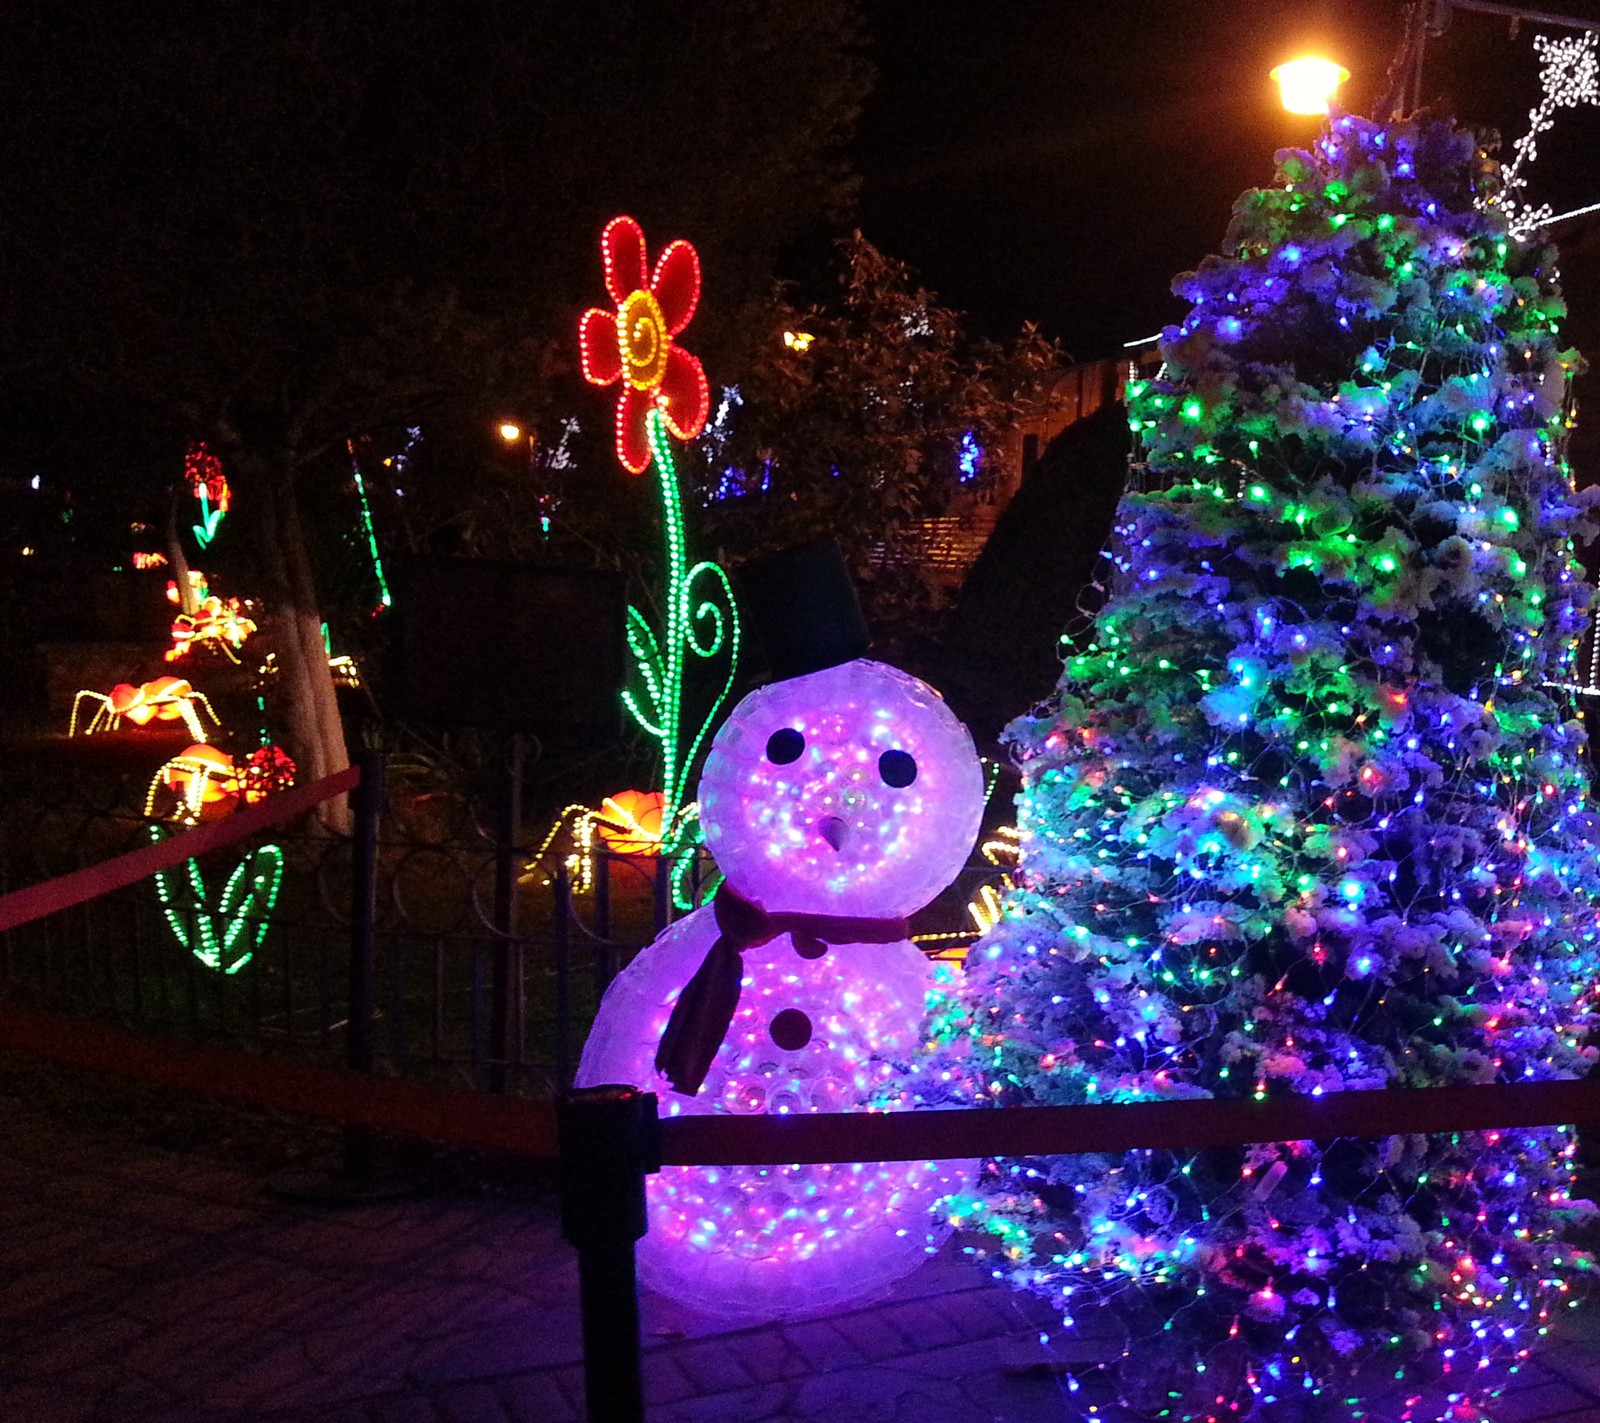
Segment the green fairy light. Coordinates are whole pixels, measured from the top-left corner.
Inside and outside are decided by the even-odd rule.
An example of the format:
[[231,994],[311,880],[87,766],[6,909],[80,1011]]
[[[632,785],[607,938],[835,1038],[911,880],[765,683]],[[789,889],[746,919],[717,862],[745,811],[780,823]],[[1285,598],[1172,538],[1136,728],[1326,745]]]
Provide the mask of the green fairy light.
[[[740,646],[740,627],[730,579],[720,566],[707,560],[688,566],[680,492],[669,439],[661,413],[653,409],[648,416],[649,445],[659,484],[667,558],[664,604],[665,625],[659,638],[644,613],[634,606],[628,608],[627,639],[641,688],[624,690],[624,705],[642,730],[659,744],[662,760],[662,853],[675,858],[674,895],[680,908],[688,907],[681,882],[689,860],[680,854],[688,842],[695,818],[686,796],[687,782],[702,747],[733,685]],[[682,719],[685,671],[690,657],[708,660],[726,654],[727,673],[707,715],[684,747]],[[697,581],[706,589],[703,595],[695,593]]]
[[[263,945],[281,885],[284,865],[284,853],[276,844],[266,844],[253,851],[232,871],[214,908],[209,905],[205,884],[197,860],[189,860],[186,866],[187,886],[175,890],[167,871],[157,871],[154,878],[163,915],[177,942],[207,967],[230,977],[240,971]],[[159,825],[149,826],[152,843],[161,843],[166,834]]]
[[348,444],[353,478],[360,502],[362,527],[372,562],[379,591],[380,608],[392,607],[392,599],[376,537],[368,495],[353,442]]
[[213,508],[210,503],[209,495],[205,485],[201,484],[196,490],[200,505],[200,522],[191,526],[198,547],[203,550],[212,542],[225,512],[224,508],[220,506]]

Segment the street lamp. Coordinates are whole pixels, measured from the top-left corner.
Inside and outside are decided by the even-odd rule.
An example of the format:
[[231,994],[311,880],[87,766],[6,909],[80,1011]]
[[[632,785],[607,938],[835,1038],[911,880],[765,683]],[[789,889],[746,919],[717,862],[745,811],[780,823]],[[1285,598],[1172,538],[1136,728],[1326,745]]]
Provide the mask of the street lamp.
[[1315,56],[1303,56],[1273,68],[1270,77],[1279,85],[1283,107],[1291,113],[1309,115],[1325,115],[1337,90],[1350,76],[1350,71],[1333,61]]
[[523,432],[519,425],[509,420],[498,425],[498,432],[503,441],[508,444],[514,444],[520,441]]

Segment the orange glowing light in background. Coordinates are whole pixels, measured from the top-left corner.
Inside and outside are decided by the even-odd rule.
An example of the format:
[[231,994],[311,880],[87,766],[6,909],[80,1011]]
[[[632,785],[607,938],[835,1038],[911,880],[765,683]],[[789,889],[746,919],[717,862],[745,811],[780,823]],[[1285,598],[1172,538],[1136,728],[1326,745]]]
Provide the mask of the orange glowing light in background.
[[1269,76],[1279,85],[1283,107],[1291,113],[1309,115],[1325,115],[1339,87],[1350,78],[1350,71],[1333,61],[1308,54],[1275,67]]
[[606,849],[615,854],[634,856],[658,856],[661,851],[661,825],[665,798],[663,793],[625,790],[605,798],[595,819],[595,828]]

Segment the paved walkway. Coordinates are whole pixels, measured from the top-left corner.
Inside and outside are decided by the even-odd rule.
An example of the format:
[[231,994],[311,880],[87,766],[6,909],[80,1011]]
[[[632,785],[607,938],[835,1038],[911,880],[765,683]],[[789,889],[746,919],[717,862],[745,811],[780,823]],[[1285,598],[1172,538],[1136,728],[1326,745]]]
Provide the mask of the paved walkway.
[[[547,1202],[533,1195],[456,1188],[401,1202],[331,1210],[287,1203],[262,1192],[260,1163],[217,1152],[159,1150],[132,1132],[66,1122],[0,1083],[0,1423],[566,1423],[581,1416],[576,1269]],[[991,1285],[958,1258],[937,1258],[880,1305],[786,1328],[722,1331],[655,1298],[644,1302],[651,1423],[745,1423],[790,1419],[825,1423],[1076,1423],[1084,1409],[1038,1341],[1049,1322],[1035,1302]],[[1501,1404],[1503,1423],[1600,1423],[1600,1338],[1571,1325]]]

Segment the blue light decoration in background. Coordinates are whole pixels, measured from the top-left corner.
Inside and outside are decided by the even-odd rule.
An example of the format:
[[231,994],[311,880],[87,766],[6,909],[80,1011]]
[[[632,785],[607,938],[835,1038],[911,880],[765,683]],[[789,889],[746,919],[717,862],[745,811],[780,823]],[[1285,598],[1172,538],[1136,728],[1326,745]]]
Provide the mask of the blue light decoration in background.
[[741,468],[731,466],[724,468],[715,487],[711,490],[711,499],[716,502],[745,497],[757,493],[766,493],[770,488],[773,462],[770,458],[762,461],[759,480],[751,473]]
[[[1588,597],[1573,551],[1592,531],[1595,491],[1579,493],[1564,457],[1575,353],[1561,349],[1554,251],[1509,232],[1494,164],[1449,120],[1371,123],[1343,114],[1307,150],[1282,153],[1276,184],[1240,199],[1224,250],[1174,284],[1193,309],[1163,340],[1163,375],[1127,388],[1142,474],[1115,517],[1111,590],[1088,639],[1071,652],[1053,701],[1007,730],[1021,769],[1019,862],[996,924],[970,953],[961,997],[938,1006],[932,1025],[965,1101],[1012,1105],[1266,1096],[1584,1077],[1594,1062],[1600,976],[1600,822],[1589,799],[1582,727],[1555,685],[1569,682]],[[993,1274],[1054,1302],[1070,1334],[1076,1318],[1121,1321],[1124,1352],[1106,1364],[1122,1402],[1141,1416],[1188,1420],[1325,1417],[1479,1420],[1595,1262],[1564,1237],[1594,1209],[1574,1196],[1574,1134],[1560,1128],[995,1162],[951,1214],[982,1237]]]
[[983,452],[972,430],[967,430],[962,436],[957,455],[959,482],[968,483],[976,479],[980,471]]

